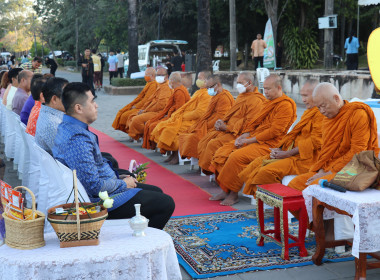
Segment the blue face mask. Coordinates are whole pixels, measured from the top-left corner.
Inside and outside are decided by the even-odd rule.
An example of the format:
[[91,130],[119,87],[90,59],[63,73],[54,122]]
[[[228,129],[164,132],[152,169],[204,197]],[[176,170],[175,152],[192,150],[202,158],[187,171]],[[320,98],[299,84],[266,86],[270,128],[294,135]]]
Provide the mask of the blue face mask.
[[217,93],[214,88],[208,88],[208,94],[211,96],[215,96]]

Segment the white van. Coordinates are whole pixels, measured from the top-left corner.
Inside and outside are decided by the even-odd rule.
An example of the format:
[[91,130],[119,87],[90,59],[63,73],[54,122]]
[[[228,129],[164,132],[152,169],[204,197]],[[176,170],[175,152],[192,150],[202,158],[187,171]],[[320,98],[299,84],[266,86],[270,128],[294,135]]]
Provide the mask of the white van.
[[[149,42],[146,44],[138,46],[138,64],[141,71],[145,71],[147,67],[156,67],[162,65],[164,68],[167,61],[166,56],[168,55],[172,56],[176,48],[181,56],[181,51],[178,45],[185,45],[189,43],[187,41],[179,40],[155,40]],[[124,63],[124,75],[126,75],[128,71],[129,61],[129,57]]]

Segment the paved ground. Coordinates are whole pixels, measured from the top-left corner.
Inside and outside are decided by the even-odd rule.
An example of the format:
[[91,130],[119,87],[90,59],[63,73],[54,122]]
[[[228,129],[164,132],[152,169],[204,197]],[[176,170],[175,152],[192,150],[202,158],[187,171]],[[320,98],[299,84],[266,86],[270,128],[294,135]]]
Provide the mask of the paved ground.
[[[128,142],[128,136],[120,131],[115,131],[111,126],[113,120],[118,110],[123,106],[133,100],[136,96],[114,96],[105,94],[103,91],[97,91],[97,102],[99,106],[97,121],[92,124],[94,128],[103,132],[124,144],[147,156],[152,160],[160,164],[166,168],[187,179],[198,185],[207,191],[212,194],[219,190],[218,186],[213,182],[209,182],[208,177],[201,177],[197,168],[191,171],[188,164],[181,166],[173,166],[163,163],[164,158],[158,153],[141,149],[141,144]],[[246,280],[250,279],[289,280],[299,280],[303,279],[316,280],[324,279],[329,280],[354,279],[355,269],[355,265],[352,260],[351,262],[335,263],[328,263],[318,267],[314,265],[296,268],[265,271],[252,272],[213,278],[223,280]],[[14,186],[22,184],[17,178],[17,173],[11,168],[12,162],[6,162],[6,166],[0,169],[0,177],[4,171],[4,180]],[[70,82],[81,81],[80,73],[73,73],[57,70],[57,76],[67,78]],[[242,197],[240,202],[233,206],[240,210],[251,209],[255,207],[250,204],[250,199]],[[367,279],[370,280],[380,279],[380,269],[367,271]],[[299,119],[305,109],[299,105],[297,113]],[[181,267],[183,279],[192,279]],[[110,84],[107,76],[104,80],[105,85]],[[0,152],[0,157],[4,159],[4,154]]]

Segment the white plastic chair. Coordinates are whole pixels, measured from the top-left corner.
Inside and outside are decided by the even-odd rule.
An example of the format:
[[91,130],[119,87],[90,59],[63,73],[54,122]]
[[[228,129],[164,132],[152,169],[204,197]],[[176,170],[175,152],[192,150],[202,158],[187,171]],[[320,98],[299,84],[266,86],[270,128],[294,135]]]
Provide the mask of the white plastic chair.
[[220,60],[217,60],[213,62],[213,72],[219,71],[219,68]]
[[1,125],[1,142],[4,143],[5,143],[6,129],[6,125],[7,115],[5,110],[7,110],[5,106],[0,102],[1,120],[0,119]]
[[261,93],[262,92],[264,91],[263,85],[265,80],[270,74],[269,70],[266,68],[258,68],[257,67],[256,72],[258,83],[258,87]]
[[16,140],[15,152],[14,167],[18,172],[18,176],[20,180],[22,180],[24,163],[25,151],[25,145],[27,145],[23,140],[22,133],[24,133],[21,129],[20,123],[21,124],[22,122],[18,119],[20,118],[15,118],[15,122]]
[[16,134],[15,117],[13,116],[13,112],[7,109],[5,109],[6,118],[6,122],[5,143],[5,150],[4,148],[5,155],[7,160],[13,159],[15,156],[16,138]]
[[28,148],[29,154],[29,166],[28,171],[26,176],[28,177],[28,183],[26,186],[35,194],[37,202],[39,199],[38,194],[39,190],[40,178],[41,167],[40,160],[40,153],[38,149],[39,148],[37,144],[35,142],[34,136],[31,135],[27,133],[24,134]]
[[191,159],[186,159],[188,158],[182,159],[178,150],[179,164],[180,166],[181,164],[181,166],[185,164],[185,162],[191,162]]
[[22,182],[23,186],[28,186],[29,184],[29,174],[31,162],[30,153],[30,149],[28,143],[27,136],[25,131],[26,127],[24,123],[20,122],[20,126],[21,136],[23,141],[24,147],[24,155],[23,160],[20,165],[22,170]]

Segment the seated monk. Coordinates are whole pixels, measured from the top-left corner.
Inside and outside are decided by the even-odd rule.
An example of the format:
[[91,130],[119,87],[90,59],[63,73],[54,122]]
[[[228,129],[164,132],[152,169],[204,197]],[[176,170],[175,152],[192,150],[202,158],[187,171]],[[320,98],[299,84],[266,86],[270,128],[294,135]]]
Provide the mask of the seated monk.
[[151,95],[156,91],[158,83],[155,81],[156,73],[155,69],[152,67],[150,67],[145,70],[145,75],[144,77],[146,82],[147,82],[144,88],[134,100],[118,111],[112,126],[115,130],[119,130],[124,131],[128,117],[132,114],[141,110]]
[[164,68],[159,68],[157,72],[156,80],[158,84],[157,88],[153,95],[151,95],[144,107],[139,111],[134,113],[129,116],[125,130],[131,138],[136,140],[140,139],[143,135],[146,122],[159,114],[160,111],[164,109],[173,91],[168,84],[168,79],[167,70]]
[[258,90],[254,85],[254,78],[251,72],[241,72],[237,78],[237,89],[239,93],[235,103],[222,119],[217,120],[213,128],[206,136],[202,138],[198,145],[199,160],[198,164],[202,169],[203,173],[210,175],[212,173],[209,169],[211,161],[216,150],[224,144],[236,139],[246,128],[246,125],[252,122],[257,117],[267,99]]
[[207,80],[206,85],[208,89],[208,94],[212,96],[211,100],[205,113],[193,126],[189,128],[188,133],[180,134],[179,139],[179,150],[181,157],[185,158],[185,157],[189,158],[193,157],[198,159],[198,143],[214,126],[216,121],[224,116],[232,106],[234,103],[234,99],[230,92],[224,89],[223,88],[219,77],[215,75],[211,75]]
[[168,151],[172,152],[171,156],[166,160],[172,164],[178,164],[179,161],[178,156],[179,141],[178,140],[179,134],[186,133],[191,126],[205,113],[211,98],[207,91],[206,84],[206,80],[212,74],[206,70],[202,72],[199,72],[196,84],[200,89],[194,93],[189,102],[185,103],[182,107],[172,114],[169,119],[161,122],[156,126],[151,135],[151,140],[155,142],[163,155]]
[[331,83],[321,83],[315,89],[313,93],[313,103],[325,117],[322,126],[322,148],[317,160],[311,167],[308,172],[294,178],[287,186],[299,190],[303,190],[309,185],[314,184],[318,184],[319,179],[331,180],[352,158],[356,154],[368,150],[374,150],[377,156],[379,150],[378,143],[376,119],[372,110],[368,105],[360,102],[354,102],[350,103],[342,98],[336,88]]
[[270,148],[277,147],[279,143],[286,134],[292,124],[296,119],[296,103],[282,92],[281,79],[277,74],[271,74],[264,80],[264,92],[266,97],[269,101],[264,106],[259,115],[252,123],[247,125],[247,128],[242,135],[235,140],[225,144],[215,152],[211,165],[212,171],[215,173],[217,182],[222,189],[220,193],[210,198],[210,200],[222,200],[221,205],[232,205],[238,202],[238,194],[244,182],[238,175],[245,168],[254,160],[259,157],[270,154]]
[[316,161],[322,145],[322,122],[324,117],[313,104],[312,93],[318,82],[317,80],[308,80],[301,89],[300,93],[303,101],[306,106],[306,110],[297,124],[281,141],[278,148],[271,149],[271,154],[256,159],[247,166],[238,176],[246,183],[242,193],[249,195],[254,195],[256,191],[256,185],[276,183],[281,183],[283,178],[287,175],[299,175],[308,172],[309,169]]
[[143,143],[142,147],[148,149],[155,148],[155,143],[152,145],[150,138],[151,138],[151,134],[156,125],[163,120],[166,120],[171,117],[171,115],[191,99],[188,91],[185,86],[182,85],[181,75],[180,72],[173,72],[169,78],[169,87],[174,90],[173,94],[170,97],[164,109],[157,115],[148,121],[146,122],[144,130]]

